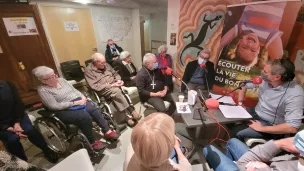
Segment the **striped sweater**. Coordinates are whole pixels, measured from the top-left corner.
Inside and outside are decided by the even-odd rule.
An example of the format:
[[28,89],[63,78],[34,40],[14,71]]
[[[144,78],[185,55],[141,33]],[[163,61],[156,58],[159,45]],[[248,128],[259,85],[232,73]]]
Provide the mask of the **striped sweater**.
[[66,109],[72,106],[73,105],[71,101],[79,97],[83,97],[83,94],[77,90],[64,79],[62,78],[58,78],[58,80],[61,86],[61,88],[56,88],[44,85],[38,87],[38,92],[42,100],[42,102],[48,109],[58,111],[56,110],[61,110]]

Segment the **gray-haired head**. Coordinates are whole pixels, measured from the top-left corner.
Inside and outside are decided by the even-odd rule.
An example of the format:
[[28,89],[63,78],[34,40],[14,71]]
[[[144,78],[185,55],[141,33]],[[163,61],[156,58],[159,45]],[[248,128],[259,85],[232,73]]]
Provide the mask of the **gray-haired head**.
[[105,58],[103,54],[99,53],[95,53],[91,56],[92,62],[101,61],[105,60]]
[[167,46],[165,45],[161,45],[158,49],[158,53],[160,53],[166,50],[167,52]]
[[122,53],[121,51],[120,58],[122,60],[123,60],[128,57],[132,55],[127,51],[123,51]]
[[156,58],[154,54],[150,53],[146,53],[143,58],[143,65],[147,66],[145,65],[150,62],[154,59]]
[[107,42],[108,43],[114,41],[112,39],[108,39]]
[[53,69],[46,66],[39,66],[37,67],[32,70],[32,74],[39,80],[40,80],[44,79],[47,74],[54,73],[54,70]]

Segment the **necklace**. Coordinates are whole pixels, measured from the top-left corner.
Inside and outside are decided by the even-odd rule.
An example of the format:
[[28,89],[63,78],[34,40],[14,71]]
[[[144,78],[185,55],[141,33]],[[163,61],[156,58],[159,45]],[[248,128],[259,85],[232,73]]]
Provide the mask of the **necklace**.
[[152,82],[151,84],[152,88],[153,89],[154,89],[156,84],[155,83],[154,81],[155,75],[154,71],[153,73],[153,77],[152,77],[147,69],[148,68],[145,68]]

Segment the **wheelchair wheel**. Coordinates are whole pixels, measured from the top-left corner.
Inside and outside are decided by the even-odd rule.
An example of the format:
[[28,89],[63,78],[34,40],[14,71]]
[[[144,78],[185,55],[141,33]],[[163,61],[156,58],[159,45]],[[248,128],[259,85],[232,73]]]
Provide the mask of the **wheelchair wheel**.
[[66,139],[65,135],[61,132],[51,120],[42,118],[38,118],[35,122],[35,126],[38,131],[40,132],[48,145],[50,149],[57,153],[61,154],[67,151]]
[[109,128],[112,130],[115,130],[116,132],[116,133],[120,134],[120,132],[117,122],[113,119],[109,113],[103,112],[105,120],[106,119],[107,120]]

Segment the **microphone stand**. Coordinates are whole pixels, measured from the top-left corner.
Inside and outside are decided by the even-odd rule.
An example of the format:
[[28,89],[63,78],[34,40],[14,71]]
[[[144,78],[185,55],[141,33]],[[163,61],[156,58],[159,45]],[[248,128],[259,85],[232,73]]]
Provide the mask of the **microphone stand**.
[[215,100],[218,100],[229,94],[230,94],[237,90],[241,90],[241,88],[246,84],[242,84],[240,85],[236,88],[231,91],[226,93]]

